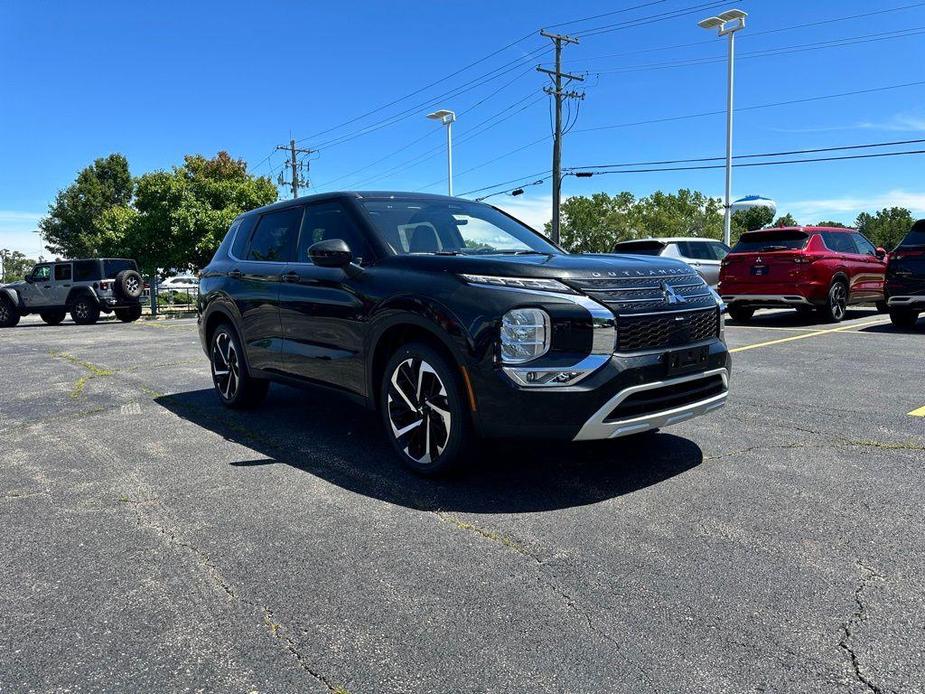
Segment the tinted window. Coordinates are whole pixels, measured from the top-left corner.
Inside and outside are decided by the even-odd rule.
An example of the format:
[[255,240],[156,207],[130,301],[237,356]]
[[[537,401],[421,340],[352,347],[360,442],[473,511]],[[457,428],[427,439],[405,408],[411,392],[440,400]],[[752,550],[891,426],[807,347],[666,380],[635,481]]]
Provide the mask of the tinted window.
[[333,239],[342,239],[347,243],[357,261],[369,257],[369,250],[362,231],[356,225],[344,205],[338,202],[320,204],[307,206],[302,225],[296,262],[311,262],[307,251],[312,245],[321,241]]
[[559,255],[560,251],[549,243],[539,234],[513,218],[488,205],[460,200],[422,199],[418,200],[367,200],[362,203],[368,213],[376,232],[397,254],[449,252],[468,255],[534,252]]
[[899,247],[920,246],[925,246],[925,220],[920,220],[914,224],[911,230],[899,245]]
[[645,255],[659,255],[666,245],[658,241],[629,241],[616,244],[614,249],[614,253],[638,254]]
[[851,233],[837,232],[822,232],[821,234],[827,248],[832,251],[839,253],[856,254],[858,251],[851,237]]
[[70,264],[60,264],[55,266],[54,271],[54,275],[55,281],[70,281],[72,276],[72,269]]
[[303,207],[295,207],[266,214],[261,217],[251,238],[246,259],[251,260],[273,262],[286,262],[290,260],[302,217]]
[[76,282],[91,281],[99,278],[99,261],[88,261],[78,261],[73,264],[73,277]]
[[858,253],[876,257],[876,249],[867,239],[860,234],[854,232],[851,236],[856,247]]
[[50,279],[51,275],[51,265],[39,265],[34,268],[33,277],[36,281],[46,281]]
[[247,244],[254,226],[257,216],[251,215],[242,219],[235,232],[235,236],[231,250],[231,254],[237,258],[245,258]]
[[794,250],[803,249],[806,245],[809,237],[805,232],[794,230],[762,230],[743,234],[731,252],[764,252],[780,250]]
[[137,270],[136,261],[124,259],[107,259],[102,261],[103,263],[103,279],[113,279],[121,272],[125,270]]
[[720,260],[725,257],[729,250],[724,244],[717,242],[703,242],[692,241],[688,242],[679,242],[676,244],[682,257],[690,259],[705,260]]

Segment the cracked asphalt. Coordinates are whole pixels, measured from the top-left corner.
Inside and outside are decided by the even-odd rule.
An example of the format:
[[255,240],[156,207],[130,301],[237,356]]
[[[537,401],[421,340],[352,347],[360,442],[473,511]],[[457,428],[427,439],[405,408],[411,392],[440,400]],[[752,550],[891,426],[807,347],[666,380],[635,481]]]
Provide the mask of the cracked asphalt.
[[925,419],[906,414],[925,405],[925,317],[915,331],[897,332],[872,310],[857,309],[842,326],[814,326],[787,312],[759,314],[751,325],[726,327],[735,362],[730,402],[721,412],[636,440],[573,445],[489,443],[463,474],[445,481],[423,481],[397,467],[372,414],[329,395],[274,386],[264,407],[252,413],[224,412],[215,399],[193,320],[48,327],[30,318],[0,333],[0,510],[0,692],[130,691],[339,692],[921,692],[925,690]]

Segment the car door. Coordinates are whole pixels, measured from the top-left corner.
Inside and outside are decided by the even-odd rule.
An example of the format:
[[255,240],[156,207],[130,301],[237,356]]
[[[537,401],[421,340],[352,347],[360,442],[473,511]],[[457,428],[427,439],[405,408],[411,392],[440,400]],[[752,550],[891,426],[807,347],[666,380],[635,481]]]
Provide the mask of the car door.
[[866,300],[879,301],[884,300],[884,290],[887,261],[886,257],[878,257],[876,249],[871,242],[859,233],[852,233],[851,237],[857,251],[857,262],[859,266],[859,276],[857,282]]
[[23,289],[21,296],[26,307],[30,309],[36,309],[51,305],[51,298],[50,300],[52,285],[52,264],[40,264],[35,266],[30,276],[30,281]]
[[66,303],[73,284],[72,277],[73,268],[71,263],[56,263],[54,266],[49,293],[48,299],[51,305],[58,306],[64,306]]
[[228,269],[229,295],[233,297],[240,316],[242,337],[249,364],[252,368],[270,371],[281,371],[281,357],[282,333],[279,309],[280,278],[292,256],[300,227],[303,208],[299,205],[264,213],[257,221],[244,247],[242,258],[232,258]]
[[287,266],[280,292],[280,315],[283,331],[283,368],[289,375],[305,380],[341,386],[359,394],[365,394],[366,387],[363,351],[363,324],[365,302],[362,296],[363,277],[352,278],[343,269],[318,267],[311,262],[308,251],[315,242],[332,239],[343,239],[353,252],[354,262],[361,263],[372,260],[366,229],[350,207],[337,200],[307,205],[302,225],[295,260]]

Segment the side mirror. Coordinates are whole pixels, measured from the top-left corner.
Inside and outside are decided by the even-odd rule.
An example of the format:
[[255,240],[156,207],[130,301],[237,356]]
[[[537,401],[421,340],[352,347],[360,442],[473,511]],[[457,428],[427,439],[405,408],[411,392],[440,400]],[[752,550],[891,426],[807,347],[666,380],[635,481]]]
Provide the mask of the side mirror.
[[31,273],[22,278],[28,283],[34,283],[34,277],[32,273]]
[[877,247],[875,252],[878,259],[883,259],[887,256],[887,252],[884,248],[880,247]]
[[308,248],[308,256],[312,263],[319,267],[334,268],[342,268],[350,277],[355,277],[362,273],[362,269],[357,265],[353,263],[353,254],[348,244],[342,239],[328,239],[314,244]]

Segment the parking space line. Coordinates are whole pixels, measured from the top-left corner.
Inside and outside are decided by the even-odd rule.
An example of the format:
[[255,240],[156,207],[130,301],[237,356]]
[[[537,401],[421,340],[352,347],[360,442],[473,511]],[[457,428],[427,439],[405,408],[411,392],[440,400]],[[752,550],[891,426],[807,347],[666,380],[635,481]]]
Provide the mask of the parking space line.
[[729,350],[730,354],[773,345],[779,344],[837,332],[843,332],[886,323],[889,321],[880,320],[861,324],[848,325],[837,328],[816,331],[808,333],[742,346]]
[[908,413],[909,416],[925,417],[925,405]]

